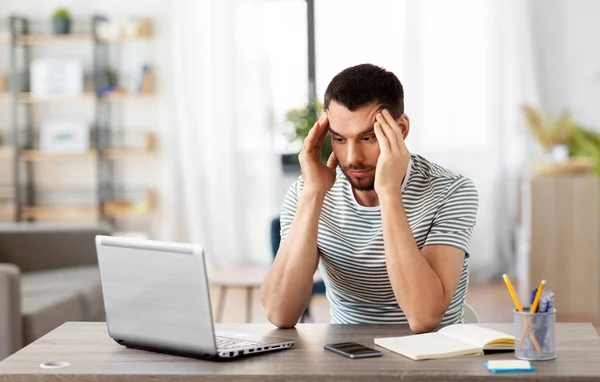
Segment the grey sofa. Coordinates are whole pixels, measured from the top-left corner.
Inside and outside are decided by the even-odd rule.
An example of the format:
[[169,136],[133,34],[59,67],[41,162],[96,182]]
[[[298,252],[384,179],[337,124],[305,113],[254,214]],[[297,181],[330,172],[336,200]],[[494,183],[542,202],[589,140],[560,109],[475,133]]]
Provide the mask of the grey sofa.
[[104,309],[94,239],[97,234],[110,235],[110,230],[104,226],[55,226],[24,223],[26,224],[0,224],[0,360],[30,343],[67,321],[104,321]]

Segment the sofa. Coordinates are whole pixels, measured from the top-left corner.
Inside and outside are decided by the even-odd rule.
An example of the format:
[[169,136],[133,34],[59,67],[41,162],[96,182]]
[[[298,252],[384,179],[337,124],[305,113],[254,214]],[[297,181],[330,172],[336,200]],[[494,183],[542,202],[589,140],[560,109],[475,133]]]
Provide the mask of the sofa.
[[96,235],[110,235],[110,228],[102,225],[80,226],[62,226],[26,223],[0,224],[0,360],[39,338],[67,321],[104,321],[104,307],[94,239]]

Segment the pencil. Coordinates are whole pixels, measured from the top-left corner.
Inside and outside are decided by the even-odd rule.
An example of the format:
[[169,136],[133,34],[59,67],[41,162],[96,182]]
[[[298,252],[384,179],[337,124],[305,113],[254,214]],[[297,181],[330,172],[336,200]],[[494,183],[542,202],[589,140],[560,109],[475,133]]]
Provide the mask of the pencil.
[[539,303],[541,295],[546,283],[546,280],[542,280],[536,294],[531,308],[530,313],[536,313]]
[[511,282],[507,275],[508,274],[503,274],[503,278],[506,285],[515,305],[516,309],[520,312],[522,312],[523,311],[519,301],[517,297]]

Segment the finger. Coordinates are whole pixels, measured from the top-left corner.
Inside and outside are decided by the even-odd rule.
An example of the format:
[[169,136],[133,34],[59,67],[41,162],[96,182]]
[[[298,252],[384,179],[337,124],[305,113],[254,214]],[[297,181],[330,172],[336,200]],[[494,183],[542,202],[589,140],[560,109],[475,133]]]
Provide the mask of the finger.
[[385,118],[385,119],[392,127],[395,130],[398,144],[399,148],[403,151],[408,151],[404,138],[404,134],[402,128],[402,126],[396,122],[390,112],[386,109],[384,109],[382,113],[382,114]]
[[394,119],[391,114],[387,109],[384,109],[381,113],[382,116],[389,125],[398,133],[402,136],[402,129]]
[[327,163],[327,167],[334,169],[336,168],[338,164],[338,160],[334,152],[332,152],[329,157]]
[[317,147],[320,151],[322,147],[327,136],[329,123],[327,115],[326,114],[318,121],[321,131],[321,137],[320,135],[317,145]]
[[380,113],[377,113],[376,118],[376,119],[380,125],[381,129],[388,140],[388,142],[390,146],[390,150],[394,150],[399,148],[398,139],[393,129],[389,126],[387,122]]
[[315,143],[316,137],[318,136],[319,124],[317,121],[310,130],[306,137],[304,141],[304,149],[307,149],[313,147]]
[[389,143],[387,138],[383,132],[381,126],[380,122],[375,122],[374,127],[374,131],[378,141],[380,148],[381,153],[389,153],[390,149]]
[[306,150],[319,149],[321,148],[323,143],[322,141],[327,132],[327,130],[320,122],[326,118],[323,117],[313,125],[307,136],[304,141],[304,147]]

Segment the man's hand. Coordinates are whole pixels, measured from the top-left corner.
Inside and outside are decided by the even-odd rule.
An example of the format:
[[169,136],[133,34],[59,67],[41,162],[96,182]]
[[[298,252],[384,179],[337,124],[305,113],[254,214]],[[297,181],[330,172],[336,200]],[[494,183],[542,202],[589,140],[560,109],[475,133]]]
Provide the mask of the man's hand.
[[320,160],[320,155],[328,130],[329,121],[326,114],[318,120],[312,128],[304,141],[304,146],[299,156],[299,160],[304,181],[304,185],[303,190],[320,194],[324,194],[332,188],[336,177],[336,167],[338,162],[333,152],[330,156],[326,165]]
[[381,112],[376,114],[376,121],[374,125],[374,129],[380,148],[380,155],[377,162],[375,181],[375,190],[379,197],[386,196],[396,196],[401,195],[402,182],[406,174],[410,158],[410,154],[405,144],[402,131],[391,115],[386,109]]

